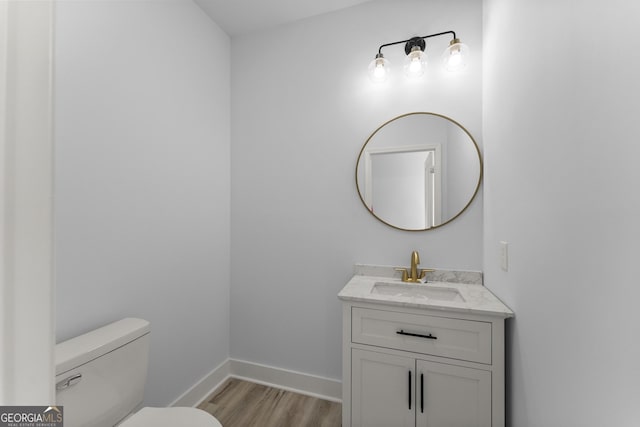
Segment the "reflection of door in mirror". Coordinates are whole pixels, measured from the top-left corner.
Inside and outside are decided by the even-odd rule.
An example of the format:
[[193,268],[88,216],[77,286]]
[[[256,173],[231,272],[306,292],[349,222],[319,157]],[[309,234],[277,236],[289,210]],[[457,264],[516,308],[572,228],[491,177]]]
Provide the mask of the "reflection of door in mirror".
[[379,147],[365,152],[364,167],[365,167],[364,196],[366,204],[375,215],[408,229],[425,229],[441,223],[442,200],[441,179],[442,149],[439,145],[430,145],[391,147]]

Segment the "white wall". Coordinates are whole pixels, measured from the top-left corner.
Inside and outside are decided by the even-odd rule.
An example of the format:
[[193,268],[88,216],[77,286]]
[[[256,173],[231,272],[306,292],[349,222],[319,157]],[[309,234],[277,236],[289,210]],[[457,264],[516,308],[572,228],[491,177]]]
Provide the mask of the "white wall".
[[[474,0],[446,1],[377,1],[269,30],[236,37],[232,41],[232,273],[231,306],[231,357],[336,379],[341,378],[341,309],[336,294],[351,277],[354,263],[408,265],[411,250],[420,250],[423,266],[478,270],[482,268],[482,199],[478,197],[468,212],[446,227],[428,232],[404,232],[390,228],[375,219],[360,202],[355,186],[355,165],[361,146],[378,126],[397,115],[413,111],[433,111],[452,117],[479,138],[481,131],[481,92],[482,24],[481,3]],[[401,73],[403,46],[385,49],[384,53],[396,66],[395,77],[384,86],[372,86],[366,75],[367,67],[382,43],[453,29],[473,50],[472,67],[461,76],[449,77],[436,65],[450,38],[437,38],[427,49],[434,61],[424,81],[407,82]]]
[[53,2],[49,1],[27,2],[0,2],[0,405],[51,405],[54,401],[54,380],[53,351],[54,333],[52,301],[53,285],[52,273],[53,269],[53,203],[52,84]]
[[229,356],[229,255],[230,103],[229,38],[192,1],[96,1],[63,1],[58,4],[56,58],[56,224],[57,339],[63,340],[126,316],[146,318],[153,325],[147,403],[154,405],[168,404]]
[[[551,2],[496,0],[486,0],[484,6],[484,137],[486,166],[485,193],[485,283],[517,313],[509,329],[509,425],[520,427],[568,427],[637,426],[640,393],[640,313],[636,305],[640,298],[637,267],[640,250],[640,178],[637,116],[640,109],[640,56],[634,53],[640,33],[637,23],[640,3],[621,0],[576,2],[565,0]],[[510,272],[499,270],[498,240],[509,241]]]

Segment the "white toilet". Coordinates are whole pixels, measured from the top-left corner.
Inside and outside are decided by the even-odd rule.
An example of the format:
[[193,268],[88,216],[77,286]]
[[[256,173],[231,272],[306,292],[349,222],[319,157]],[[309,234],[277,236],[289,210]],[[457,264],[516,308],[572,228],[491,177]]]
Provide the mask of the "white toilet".
[[56,404],[64,408],[64,427],[172,427],[179,426],[202,427],[223,427],[212,415],[198,409],[187,407],[153,408],[146,407],[141,409],[147,372],[149,345],[150,323],[141,319],[127,318],[58,344],[55,351],[56,363]]

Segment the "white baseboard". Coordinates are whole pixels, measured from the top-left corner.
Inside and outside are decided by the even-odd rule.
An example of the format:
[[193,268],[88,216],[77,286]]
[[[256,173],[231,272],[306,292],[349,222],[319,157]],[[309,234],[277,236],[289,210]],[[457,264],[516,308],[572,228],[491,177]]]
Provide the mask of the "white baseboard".
[[230,377],[230,358],[221,364],[204,377],[190,388],[173,402],[169,406],[173,407],[177,406],[196,407],[201,403],[212,393],[223,384],[226,379]]
[[340,381],[303,373],[273,367],[235,359],[228,359],[198,382],[177,399],[170,406],[197,406],[218,389],[227,378],[231,377],[311,396],[335,402],[341,402],[342,385]]
[[294,392],[337,402],[341,402],[342,387],[341,381],[335,380],[313,375],[287,370],[235,359],[231,359],[231,376],[236,378],[243,379],[253,382]]

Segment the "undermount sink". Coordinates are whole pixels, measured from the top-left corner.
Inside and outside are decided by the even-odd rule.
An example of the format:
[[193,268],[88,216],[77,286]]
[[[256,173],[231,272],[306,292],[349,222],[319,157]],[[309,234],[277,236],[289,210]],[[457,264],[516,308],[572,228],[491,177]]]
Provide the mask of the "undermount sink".
[[445,287],[435,287],[424,284],[387,283],[385,282],[376,282],[371,289],[371,293],[375,294],[400,297],[406,297],[428,299],[444,301],[454,301],[465,302],[465,300],[457,289]]

